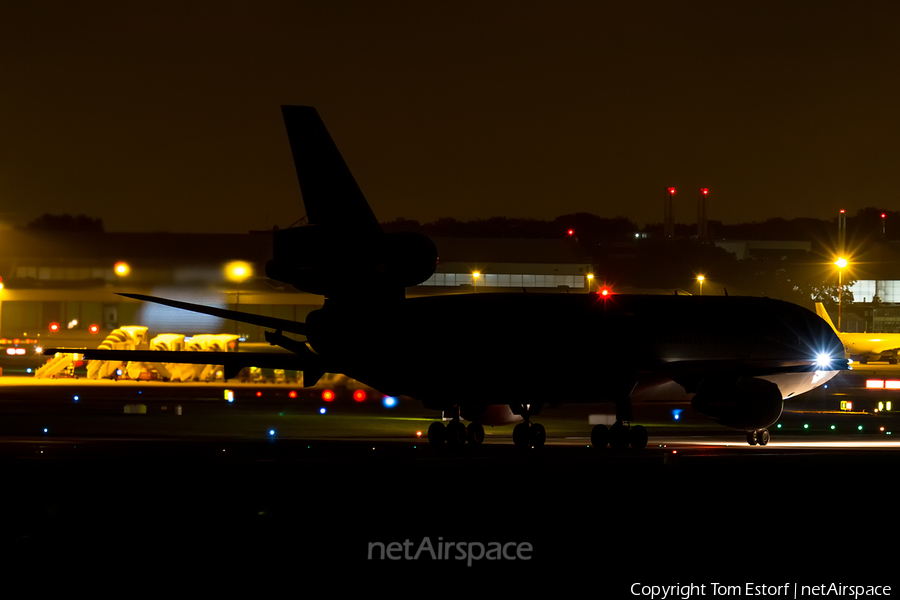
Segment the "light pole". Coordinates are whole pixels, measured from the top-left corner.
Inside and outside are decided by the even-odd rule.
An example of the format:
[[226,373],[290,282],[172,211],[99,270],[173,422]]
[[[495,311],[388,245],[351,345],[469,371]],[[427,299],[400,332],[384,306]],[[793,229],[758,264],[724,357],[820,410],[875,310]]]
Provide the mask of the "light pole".
[[834,263],[839,269],[839,305],[838,324],[837,328],[839,333],[841,330],[841,316],[842,294],[842,272],[844,268],[848,265],[848,261],[844,257],[839,257]]
[[588,289],[587,290],[589,294],[591,290],[591,284],[594,277],[594,273],[592,273],[587,274]]
[[477,292],[477,280],[480,276],[480,272],[477,272],[477,271],[472,273],[473,278],[473,282],[474,292],[478,293]]
[[[235,284],[236,294],[236,304],[239,310],[241,284],[247,279],[253,276],[253,267],[250,263],[242,261],[234,261],[227,263],[224,267],[224,273],[225,279]],[[241,334],[240,329],[242,324],[238,322],[237,327],[237,332],[240,337]]]
[[700,285],[700,294],[702,297],[703,293],[703,283],[705,279],[704,276],[701,275],[697,277],[697,279]]

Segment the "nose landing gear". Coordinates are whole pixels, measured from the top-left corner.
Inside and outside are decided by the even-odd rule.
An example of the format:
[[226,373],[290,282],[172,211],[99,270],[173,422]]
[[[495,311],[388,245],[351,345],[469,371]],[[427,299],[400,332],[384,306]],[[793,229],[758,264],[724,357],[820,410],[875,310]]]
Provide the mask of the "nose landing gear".
[[747,440],[749,445],[759,445],[764,446],[768,444],[770,439],[770,435],[767,429],[761,429],[747,432]]

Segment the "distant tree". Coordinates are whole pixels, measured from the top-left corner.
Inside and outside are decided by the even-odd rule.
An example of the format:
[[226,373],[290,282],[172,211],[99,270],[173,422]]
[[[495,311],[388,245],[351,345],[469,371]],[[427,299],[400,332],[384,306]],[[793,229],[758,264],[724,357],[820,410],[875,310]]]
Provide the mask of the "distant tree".
[[47,213],[30,222],[20,229],[34,231],[75,232],[83,232],[104,233],[104,228],[101,218],[93,219],[84,215],[73,216],[68,214],[58,215],[52,215]]

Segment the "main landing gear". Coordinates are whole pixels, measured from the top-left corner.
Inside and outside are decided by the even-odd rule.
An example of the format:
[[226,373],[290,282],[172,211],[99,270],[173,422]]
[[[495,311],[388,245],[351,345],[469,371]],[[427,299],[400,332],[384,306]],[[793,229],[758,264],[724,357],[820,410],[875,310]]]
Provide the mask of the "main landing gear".
[[539,448],[543,446],[546,440],[546,431],[543,425],[536,423],[532,423],[529,421],[525,421],[516,425],[513,431],[513,440],[515,445],[520,448],[526,448],[530,447]]
[[446,427],[440,422],[432,423],[428,430],[427,434],[429,442],[433,445],[440,445],[445,442],[450,446],[460,446],[467,442],[472,445],[480,445],[484,440],[485,434],[483,426],[479,423],[475,422],[471,423],[467,427],[458,420],[453,420]]
[[646,447],[648,439],[647,429],[640,425],[628,426],[624,421],[617,421],[609,428],[602,424],[595,425],[591,433],[591,438],[592,446],[596,448],[606,448],[607,445],[616,450],[626,449],[629,445],[635,449],[641,449]]
[[759,445],[763,446],[767,445],[770,439],[770,435],[767,429],[761,429],[747,432],[747,440],[749,445]]

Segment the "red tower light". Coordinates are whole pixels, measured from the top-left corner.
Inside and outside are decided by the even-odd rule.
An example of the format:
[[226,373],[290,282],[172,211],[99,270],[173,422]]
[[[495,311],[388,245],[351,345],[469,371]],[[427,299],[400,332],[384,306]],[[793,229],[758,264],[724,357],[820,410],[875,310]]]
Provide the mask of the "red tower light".
[[709,190],[707,189],[709,188],[701,188],[701,192],[704,196],[708,195]]
[[673,187],[669,187],[668,189],[668,193],[671,195],[673,195],[676,193],[676,189]]
[[568,228],[567,233],[569,236],[573,236],[574,234],[575,233],[573,229],[569,229]]

